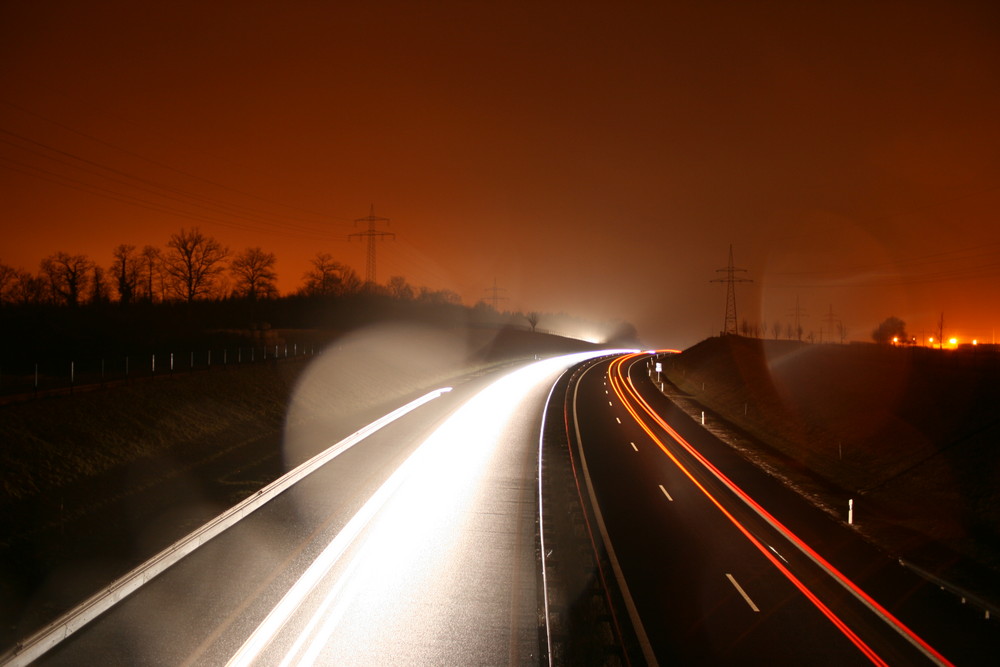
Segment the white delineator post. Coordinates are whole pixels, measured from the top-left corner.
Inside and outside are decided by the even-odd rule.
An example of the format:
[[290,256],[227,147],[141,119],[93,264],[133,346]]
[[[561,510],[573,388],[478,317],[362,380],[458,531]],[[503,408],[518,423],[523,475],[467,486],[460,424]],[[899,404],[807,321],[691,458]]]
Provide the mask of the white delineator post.
[[849,525],[853,525],[853,499],[849,499],[849,503],[848,520]]

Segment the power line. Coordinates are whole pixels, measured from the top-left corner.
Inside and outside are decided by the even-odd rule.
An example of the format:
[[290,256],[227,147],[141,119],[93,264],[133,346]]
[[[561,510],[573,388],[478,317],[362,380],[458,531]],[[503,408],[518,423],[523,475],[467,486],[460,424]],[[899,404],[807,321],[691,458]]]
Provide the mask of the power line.
[[[324,234],[314,227],[296,222],[288,222],[289,217],[278,218],[260,213],[257,209],[217,200],[158,183],[113,167],[0,128],[1,132],[29,145],[21,145],[6,139],[0,139],[0,142],[62,165],[102,178],[122,186],[142,191],[164,199],[207,210],[212,213],[226,215],[273,228],[277,231],[305,234],[316,236]],[[131,197],[128,193],[116,192],[118,196]],[[99,190],[104,189],[95,185],[85,184]],[[44,172],[42,167],[30,166]],[[240,226],[234,222],[228,226]]]
[[375,243],[376,239],[395,238],[395,234],[389,232],[381,231],[376,228],[376,224],[380,222],[388,223],[390,219],[382,217],[376,217],[374,214],[374,206],[371,204],[369,216],[355,220],[355,224],[364,222],[367,223],[367,228],[360,232],[353,233],[348,235],[349,240],[354,238],[365,239],[367,243],[366,277],[365,282],[373,284],[376,282],[376,260]]
[[505,296],[500,296],[501,291],[506,293],[507,289],[498,287],[496,278],[494,278],[493,285],[494,286],[484,289],[490,296],[485,300],[491,303],[492,306],[495,311],[499,312],[498,305],[500,301],[504,301],[509,298]]
[[722,334],[725,335],[738,333],[736,308],[735,287],[735,283],[749,283],[754,281],[748,278],[736,277],[736,273],[746,273],[747,269],[739,269],[734,267],[734,262],[732,246],[730,243],[729,252],[729,259],[727,267],[720,269],[716,269],[717,273],[721,272],[726,274],[724,278],[713,279],[709,282],[723,282],[727,284],[726,309],[724,328]]
[[[267,198],[229,186],[178,168],[86,133],[80,130],[45,116],[37,112],[13,103],[7,100],[0,99],[0,103],[24,113],[71,132],[88,140],[123,153],[159,167],[240,195],[282,207],[315,215],[327,217],[324,213]],[[301,220],[305,222],[312,224],[311,221]]]

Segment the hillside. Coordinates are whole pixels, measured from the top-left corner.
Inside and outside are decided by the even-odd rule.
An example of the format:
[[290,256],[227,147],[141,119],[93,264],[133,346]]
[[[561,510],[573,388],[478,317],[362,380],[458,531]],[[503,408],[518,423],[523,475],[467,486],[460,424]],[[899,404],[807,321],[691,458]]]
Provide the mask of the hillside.
[[666,376],[682,392],[749,436],[752,457],[774,470],[831,512],[844,516],[847,498],[854,498],[858,529],[890,551],[973,586],[1000,575],[1000,430],[1000,359],[996,354],[896,348],[871,345],[812,345],[789,341],[767,341],[729,336],[709,339],[679,354],[665,366]]

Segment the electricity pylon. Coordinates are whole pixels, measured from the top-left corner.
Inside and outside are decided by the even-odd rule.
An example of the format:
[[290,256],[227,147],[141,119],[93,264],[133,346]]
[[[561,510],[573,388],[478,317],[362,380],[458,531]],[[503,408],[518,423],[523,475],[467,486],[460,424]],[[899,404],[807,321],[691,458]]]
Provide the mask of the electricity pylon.
[[376,280],[376,258],[375,243],[376,239],[395,238],[395,234],[376,229],[376,224],[380,222],[384,222],[388,224],[389,220],[388,218],[374,216],[374,208],[372,203],[369,216],[363,218],[355,219],[355,226],[359,223],[367,223],[367,228],[362,231],[354,233],[348,235],[348,239],[358,238],[367,240],[367,249],[366,272],[365,283],[375,284]]
[[[833,335],[835,326],[839,321],[838,317],[834,313],[831,304],[827,315],[823,317],[823,321],[827,326],[827,330]],[[823,342],[823,326],[820,329],[820,342]]]
[[506,296],[502,296],[499,294],[507,289],[498,287],[496,278],[494,278],[493,286],[484,290],[490,295],[485,301],[490,302],[495,311],[499,312],[498,305],[500,301],[508,300]]
[[725,277],[711,280],[710,282],[722,282],[727,283],[726,312],[724,328],[722,334],[725,335],[731,334],[736,335],[738,331],[735,291],[735,284],[754,282],[750,279],[735,276],[739,272],[746,273],[747,269],[739,269],[734,267],[734,262],[732,246],[730,244],[728,266],[725,268],[717,269],[717,273],[725,273]]

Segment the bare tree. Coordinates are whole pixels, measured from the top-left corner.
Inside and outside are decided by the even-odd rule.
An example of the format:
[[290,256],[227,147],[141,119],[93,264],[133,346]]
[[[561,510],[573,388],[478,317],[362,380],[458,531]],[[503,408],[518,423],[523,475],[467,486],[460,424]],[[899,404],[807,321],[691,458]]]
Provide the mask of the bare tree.
[[58,252],[41,261],[41,271],[48,285],[53,301],[70,306],[77,306],[81,301],[81,297],[85,292],[88,285],[89,275],[93,265],[91,261],[84,255],[70,255],[64,252]]
[[246,249],[235,256],[230,265],[230,272],[235,282],[233,294],[253,300],[260,298],[273,298],[279,294],[276,285],[277,275],[274,269],[276,262],[276,257],[274,253],[266,253],[259,246]]
[[20,305],[35,305],[45,303],[49,297],[49,293],[46,282],[43,278],[36,276],[27,271],[19,270],[14,283],[11,289],[11,297],[14,302]]
[[843,321],[838,321],[836,327],[840,342],[842,344],[846,341],[847,335],[847,328]]
[[119,296],[119,303],[124,306],[128,306],[136,300],[140,289],[140,278],[144,267],[142,266],[143,258],[137,253],[134,245],[120,244],[113,252],[113,262],[111,268],[112,277]]
[[435,290],[425,287],[421,287],[417,299],[422,302],[435,305],[461,305],[461,296],[452,290],[447,289]]
[[[538,323],[540,318],[539,314],[533,311],[528,313],[524,317],[528,322],[531,328],[531,332],[535,332]],[[549,326],[551,327],[551,323]]]
[[92,267],[92,278],[90,282],[90,293],[89,302],[92,304],[100,304],[109,303],[111,299],[110,294],[110,287],[105,270],[100,265],[94,264]]
[[895,316],[891,316],[878,325],[872,332],[872,339],[879,344],[891,344],[895,339],[905,341],[908,339],[905,329],[905,322]]
[[0,305],[14,301],[14,287],[17,281],[18,270],[5,264],[0,263]]
[[406,280],[404,276],[391,276],[388,282],[387,287],[391,297],[401,300],[412,300],[415,296],[415,292],[412,286]]
[[335,296],[358,292],[362,283],[353,269],[334,260],[329,253],[318,253],[311,261],[313,268],[304,274],[305,284],[301,290],[303,294],[314,296]]
[[215,291],[217,281],[226,268],[224,262],[230,251],[214,238],[202,234],[197,227],[189,231],[183,229],[178,233],[172,235],[167,245],[167,249],[162,258],[162,266],[168,278],[171,291],[177,298],[190,302],[213,295]]
[[154,246],[146,245],[139,254],[138,258],[139,274],[136,296],[138,300],[146,301],[151,303],[155,301],[164,299],[166,292],[166,277],[163,270],[162,253],[160,249]]

